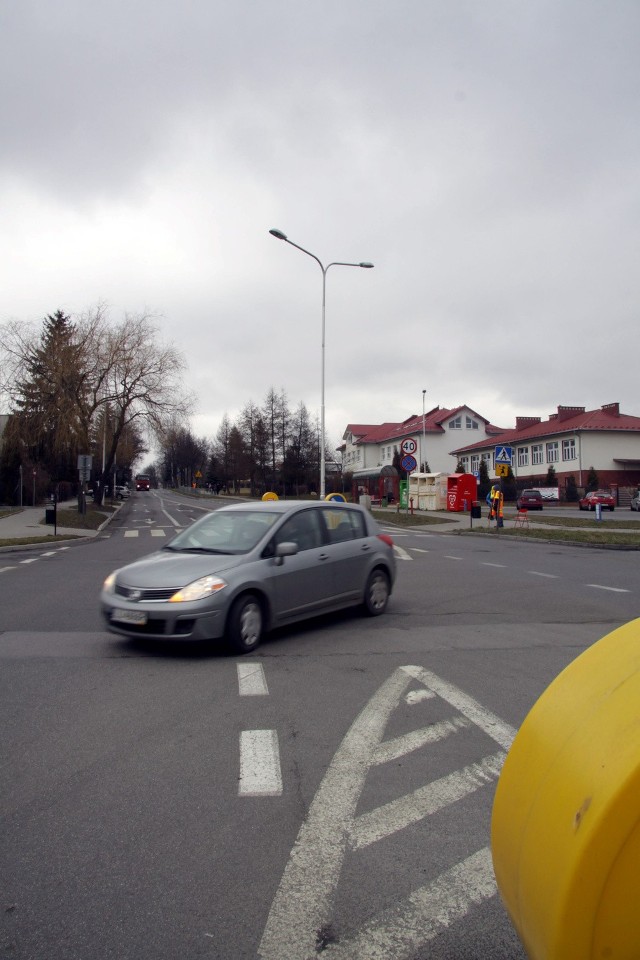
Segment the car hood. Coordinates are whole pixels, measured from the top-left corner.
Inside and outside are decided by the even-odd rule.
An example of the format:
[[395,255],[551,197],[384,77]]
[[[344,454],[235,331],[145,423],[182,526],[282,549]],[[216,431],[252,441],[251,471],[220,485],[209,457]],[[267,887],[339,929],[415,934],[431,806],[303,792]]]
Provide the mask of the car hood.
[[229,555],[181,553],[163,550],[139,560],[120,569],[117,574],[117,582],[124,585],[146,588],[161,589],[171,587],[181,587],[207,575],[221,575],[225,572],[247,563],[247,555]]

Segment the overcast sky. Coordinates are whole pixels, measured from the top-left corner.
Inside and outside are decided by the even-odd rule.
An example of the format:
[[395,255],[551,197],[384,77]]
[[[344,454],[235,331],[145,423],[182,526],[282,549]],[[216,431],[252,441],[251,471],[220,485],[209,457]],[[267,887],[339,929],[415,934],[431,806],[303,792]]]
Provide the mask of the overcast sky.
[[512,427],[516,415],[549,415],[560,404],[595,406],[619,400],[622,411],[639,416],[640,242],[640,1],[624,0],[227,0],[0,0],[0,320],[38,320],[60,308],[76,314],[106,301],[114,318],[146,310],[158,316],[162,338],[183,350],[199,409],[190,426],[198,436],[214,436],[226,411],[232,420],[249,400],[261,404],[269,388],[285,390],[292,408],[303,400],[314,418],[320,411],[322,272],[311,258],[268,234],[277,227],[323,261],[372,261],[373,271],[333,266],[326,276],[326,411],[328,439],[338,441],[348,423],[398,421],[427,407],[467,405],[500,426]]

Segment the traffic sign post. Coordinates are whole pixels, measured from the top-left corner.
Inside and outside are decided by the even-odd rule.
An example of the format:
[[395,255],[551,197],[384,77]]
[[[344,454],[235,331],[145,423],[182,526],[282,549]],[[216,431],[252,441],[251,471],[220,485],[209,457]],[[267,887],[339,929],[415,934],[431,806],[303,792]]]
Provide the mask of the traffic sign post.
[[[407,477],[407,513],[409,510],[410,503],[409,492],[409,474],[415,470],[417,466],[417,462],[412,453],[406,452],[401,461],[402,468],[406,471]],[[407,440],[403,441],[402,447],[404,448],[405,444],[409,447],[413,446],[414,451],[418,446],[412,438]]]

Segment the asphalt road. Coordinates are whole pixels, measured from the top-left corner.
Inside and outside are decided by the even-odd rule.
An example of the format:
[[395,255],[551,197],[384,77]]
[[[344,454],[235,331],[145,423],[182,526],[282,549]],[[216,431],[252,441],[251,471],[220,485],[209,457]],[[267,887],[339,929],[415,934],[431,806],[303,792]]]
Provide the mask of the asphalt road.
[[90,542],[0,555],[0,720],[2,724],[2,946],[7,956],[32,960],[168,960],[190,958],[307,960],[319,956],[373,960],[522,960],[524,954],[495,890],[488,847],[492,799],[504,753],[523,718],[550,681],[587,646],[638,614],[638,554],[417,531],[398,534],[399,581],[386,616],[372,621],[350,612],[274,633],[252,657],[236,658],[206,647],[171,647],[128,642],[104,632],[96,598],[108,571],[156,548],[197,514],[200,505],[158,492],[134,495],[100,537]]

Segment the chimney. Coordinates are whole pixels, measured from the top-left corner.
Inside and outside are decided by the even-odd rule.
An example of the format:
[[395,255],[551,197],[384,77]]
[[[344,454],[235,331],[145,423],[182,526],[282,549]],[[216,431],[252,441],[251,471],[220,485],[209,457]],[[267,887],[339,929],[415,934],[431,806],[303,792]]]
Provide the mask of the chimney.
[[541,423],[541,417],[536,417],[516,416],[516,430],[520,431],[526,429],[527,427]]
[[607,404],[602,406],[602,411],[607,414],[614,416],[620,416],[619,406],[619,402]]
[[571,418],[581,413],[585,413],[587,407],[581,406],[565,406],[559,405],[557,409],[557,418],[560,422]]

